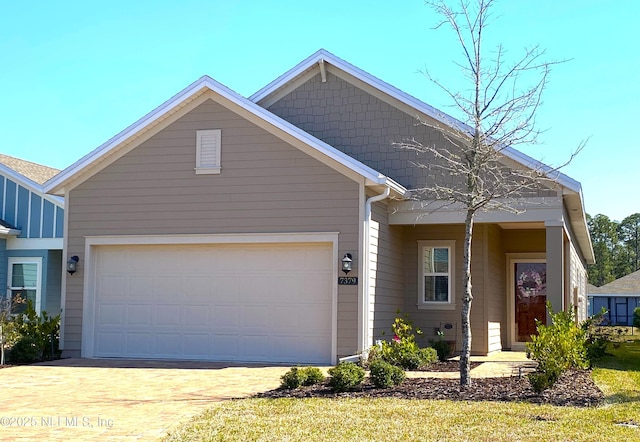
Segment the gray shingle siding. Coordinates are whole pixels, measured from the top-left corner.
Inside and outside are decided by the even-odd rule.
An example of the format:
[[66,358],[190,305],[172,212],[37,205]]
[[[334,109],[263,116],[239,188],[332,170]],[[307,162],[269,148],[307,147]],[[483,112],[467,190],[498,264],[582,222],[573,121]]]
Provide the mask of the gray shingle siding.
[[412,117],[332,74],[327,74],[327,83],[322,83],[319,74],[269,107],[270,111],[378,171],[411,188],[422,187],[426,176],[425,170],[410,166],[414,162],[426,159],[415,153],[397,148],[392,143],[414,138],[424,143],[444,143],[442,135],[435,130],[419,123],[417,118]]

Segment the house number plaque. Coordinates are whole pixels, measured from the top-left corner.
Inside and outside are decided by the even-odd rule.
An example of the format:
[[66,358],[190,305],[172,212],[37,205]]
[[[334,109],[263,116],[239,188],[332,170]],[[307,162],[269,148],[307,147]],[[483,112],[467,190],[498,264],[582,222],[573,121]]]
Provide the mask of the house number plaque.
[[338,285],[358,285],[358,277],[339,277],[338,280]]

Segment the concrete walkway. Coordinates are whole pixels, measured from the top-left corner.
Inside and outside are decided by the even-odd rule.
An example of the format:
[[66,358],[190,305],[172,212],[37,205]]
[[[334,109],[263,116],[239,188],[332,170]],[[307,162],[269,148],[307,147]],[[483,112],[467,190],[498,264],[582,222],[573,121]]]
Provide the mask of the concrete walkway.
[[[186,362],[65,359],[41,364],[0,369],[0,440],[23,441],[43,440],[52,441],[84,440],[129,441],[156,440],[166,434],[169,429],[187,420],[217,402],[231,398],[242,398],[279,387],[281,376],[290,368],[279,366],[239,365],[201,362]],[[480,358],[471,358],[484,363],[472,370],[472,377],[518,376],[518,368],[531,363],[521,352],[503,352]],[[410,372],[408,376],[458,377],[458,373],[440,373]]]

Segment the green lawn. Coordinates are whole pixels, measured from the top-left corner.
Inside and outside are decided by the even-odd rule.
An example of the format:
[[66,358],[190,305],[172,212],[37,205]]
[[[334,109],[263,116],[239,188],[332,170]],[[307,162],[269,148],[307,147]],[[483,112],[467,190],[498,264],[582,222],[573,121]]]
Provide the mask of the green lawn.
[[521,403],[422,401],[387,399],[250,399],[222,402],[169,434],[165,441],[222,441],[227,440],[258,441],[374,441],[473,440],[502,441],[527,440],[546,441],[569,440],[573,441],[640,440],[640,429],[616,424],[628,422],[640,423],[640,341],[636,340],[611,350],[616,356],[606,357],[593,372],[593,377],[607,397],[605,406],[587,409],[583,408],[544,406]]

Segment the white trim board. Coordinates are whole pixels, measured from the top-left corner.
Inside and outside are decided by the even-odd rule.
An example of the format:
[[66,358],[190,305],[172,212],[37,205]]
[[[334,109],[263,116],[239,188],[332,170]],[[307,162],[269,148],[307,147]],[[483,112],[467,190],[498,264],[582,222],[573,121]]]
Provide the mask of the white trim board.
[[63,238],[19,238],[9,237],[7,240],[7,250],[63,250]]

